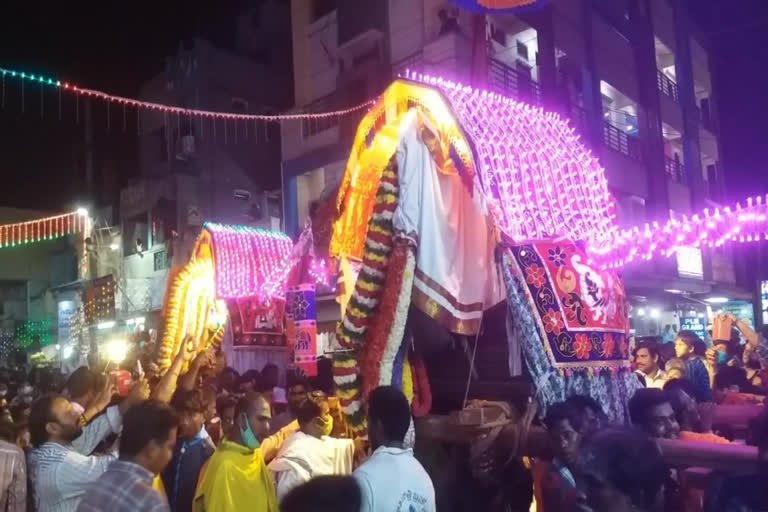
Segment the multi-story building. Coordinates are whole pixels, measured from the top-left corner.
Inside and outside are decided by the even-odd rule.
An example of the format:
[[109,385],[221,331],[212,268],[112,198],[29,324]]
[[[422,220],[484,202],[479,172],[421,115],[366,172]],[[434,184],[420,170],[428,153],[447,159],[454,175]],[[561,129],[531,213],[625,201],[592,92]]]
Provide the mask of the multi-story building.
[[[8,247],[6,234],[6,243],[0,249],[0,358],[9,362],[13,351],[39,350],[45,349],[50,357],[56,356],[56,345],[59,341],[58,322],[58,311],[64,306],[68,308],[75,303],[81,282],[78,269],[83,247],[81,235],[64,236],[49,240],[36,241]],[[0,208],[0,224],[9,224],[44,218],[53,214],[32,210],[9,208]]]
[[[118,285],[122,303],[118,306],[125,317],[146,316],[149,327],[158,323],[152,318],[161,309],[170,266],[186,263],[203,222],[210,221],[250,225],[255,227],[280,228],[280,134],[277,125],[251,120],[178,115],[157,110],[142,112],[139,124],[139,153],[140,179],[121,191],[120,201],[122,268]],[[141,86],[141,100],[193,109],[248,114],[269,114],[285,110],[292,102],[289,21],[288,6],[275,1],[267,1],[258,8],[247,9],[232,17],[230,32],[219,40],[196,38],[180,43],[177,54],[166,58],[166,69]]]
[[[402,70],[408,69],[458,80],[556,111],[569,118],[584,142],[599,156],[616,202],[619,223],[625,227],[716,208],[722,197],[724,174],[721,166],[711,64],[706,41],[693,24],[681,0],[553,0],[541,9],[518,15],[508,14],[472,15],[443,0],[385,0],[365,3],[352,0],[292,0],[291,7],[293,42],[295,108],[302,111],[321,111],[347,107],[375,97]],[[624,272],[625,283],[645,320],[635,319],[638,335],[655,333],[663,323],[683,323],[681,316],[704,313],[704,301],[714,295],[736,297],[732,259],[727,248],[715,250],[686,249],[676,258],[634,266]],[[343,172],[357,119],[349,118],[283,124],[283,188],[286,229],[295,234],[315,201],[334,191]]]

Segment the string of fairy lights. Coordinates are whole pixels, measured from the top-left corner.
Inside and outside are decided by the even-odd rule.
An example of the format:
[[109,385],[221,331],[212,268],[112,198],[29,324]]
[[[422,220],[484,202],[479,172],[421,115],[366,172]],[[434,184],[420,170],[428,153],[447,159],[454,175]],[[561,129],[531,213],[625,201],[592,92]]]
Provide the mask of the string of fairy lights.
[[[22,112],[26,111],[29,94],[36,91],[41,95],[39,105],[41,116],[44,112],[44,103],[42,96],[48,89],[58,93],[58,114],[60,119],[62,114],[61,93],[76,95],[77,100],[81,97],[103,100],[107,106],[107,117],[109,121],[110,105],[122,110],[124,119],[126,115],[126,107],[164,113],[189,118],[204,118],[247,121],[276,122],[295,120],[314,120],[344,117],[367,109],[377,100],[373,99],[345,109],[322,112],[267,115],[216,111],[194,108],[181,107],[110,94],[99,90],[87,88],[41,74],[31,73],[0,67],[0,108],[5,108],[10,93],[6,84],[12,81],[17,82],[20,86],[18,91]],[[38,89],[33,92],[31,88]]]

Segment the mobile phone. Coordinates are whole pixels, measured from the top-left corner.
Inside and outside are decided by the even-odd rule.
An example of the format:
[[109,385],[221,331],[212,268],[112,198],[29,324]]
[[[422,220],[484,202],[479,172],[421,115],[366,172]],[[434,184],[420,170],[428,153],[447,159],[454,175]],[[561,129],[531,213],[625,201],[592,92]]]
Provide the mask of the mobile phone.
[[116,391],[119,396],[126,396],[130,392],[133,382],[133,378],[130,372],[126,370],[116,370],[111,373],[115,380]]

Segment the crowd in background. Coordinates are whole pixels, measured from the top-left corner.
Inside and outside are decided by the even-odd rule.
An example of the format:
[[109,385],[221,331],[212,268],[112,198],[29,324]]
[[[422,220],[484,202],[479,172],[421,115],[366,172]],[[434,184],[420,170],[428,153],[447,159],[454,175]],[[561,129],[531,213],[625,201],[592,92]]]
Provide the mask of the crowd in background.
[[152,350],[136,348],[135,353],[119,366],[115,364],[82,366],[65,378],[58,369],[0,370],[0,510],[54,512],[93,511],[169,511],[173,512],[251,510],[275,512],[334,511],[418,510],[435,511],[435,495],[430,478],[415,458],[406,440],[412,427],[410,407],[403,393],[392,387],[376,388],[368,399],[368,440],[352,440],[334,419],[341,416],[324,390],[333,385],[322,376],[311,380],[290,372],[281,387],[278,367],[272,364],[240,374],[226,365],[223,353],[210,350],[195,354],[183,348],[162,375],[149,356]]
[[[672,336],[641,340],[634,350],[633,363],[642,386],[629,401],[628,407],[632,428],[611,425],[597,402],[588,397],[574,396],[549,408],[545,421],[554,455],[551,460],[537,462],[534,468],[534,490],[539,512],[568,511],[749,511],[768,510],[768,491],[763,483],[768,477],[768,413],[763,410],[750,424],[746,432],[737,432],[729,425],[712,426],[715,404],[763,406],[768,380],[765,375],[768,359],[768,340],[754,331],[743,320],[727,315],[734,328],[730,339],[714,339],[709,347],[692,331],[681,331]],[[707,482],[703,489],[691,480],[696,473],[665,465],[655,439],[682,440],[721,445],[748,444],[758,448],[758,469],[756,473],[740,475],[715,472],[706,474]]]
[[[8,511],[132,511],[215,512],[228,510],[315,511],[436,510],[435,490],[429,476],[412,453],[413,426],[409,404],[400,390],[380,386],[367,398],[368,439],[354,441],[344,427],[337,401],[326,392],[333,385],[326,371],[312,380],[291,372],[283,377],[273,363],[240,374],[228,366],[222,352],[181,350],[162,374],[145,349],[137,349],[122,365],[93,363],[63,377],[58,369],[0,369],[0,509]],[[746,433],[712,424],[714,403],[762,406],[768,379],[764,373],[768,354],[768,341],[743,322],[731,317],[735,330],[731,339],[715,339],[709,347],[691,331],[676,332],[674,338],[645,339],[636,344],[633,361],[641,387],[627,404],[632,426],[612,425],[596,401],[576,395],[547,409],[545,421],[553,457],[532,462],[533,493],[538,511],[639,511],[768,510],[768,491],[760,483],[768,474],[768,430],[768,413],[757,416]],[[748,443],[758,447],[760,468],[754,475],[711,474],[706,490],[691,484],[685,470],[665,466],[656,439],[678,439],[723,445]]]

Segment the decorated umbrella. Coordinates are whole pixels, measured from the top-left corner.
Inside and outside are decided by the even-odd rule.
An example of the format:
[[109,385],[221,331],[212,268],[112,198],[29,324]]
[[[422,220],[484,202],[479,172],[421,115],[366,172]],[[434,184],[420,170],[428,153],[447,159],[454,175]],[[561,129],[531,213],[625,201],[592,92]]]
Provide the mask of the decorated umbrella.
[[451,0],[451,2],[460,7],[469,11],[480,13],[516,12],[521,12],[538,9],[546,5],[549,0]]

